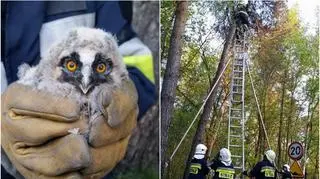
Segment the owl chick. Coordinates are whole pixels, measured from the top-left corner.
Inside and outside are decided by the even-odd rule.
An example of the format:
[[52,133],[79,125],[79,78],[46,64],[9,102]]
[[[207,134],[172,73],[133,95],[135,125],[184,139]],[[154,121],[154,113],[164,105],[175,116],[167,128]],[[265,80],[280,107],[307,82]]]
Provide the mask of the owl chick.
[[[48,54],[44,58],[40,60],[39,64],[33,67],[24,64],[19,67],[18,77],[19,77],[18,83],[30,86],[36,89],[45,91],[57,96],[67,97],[77,101],[82,107],[83,113],[89,116],[89,121],[94,119],[97,115],[106,115],[103,108],[105,100],[110,95],[110,91],[120,86],[123,80],[129,79],[128,73],[118,50],[117,42],[111,34],[99,29],[81,27],[71,30],[66,37],[51,47]],[[109,125],[113,127],[118,124],[117,121],[108,120]]]

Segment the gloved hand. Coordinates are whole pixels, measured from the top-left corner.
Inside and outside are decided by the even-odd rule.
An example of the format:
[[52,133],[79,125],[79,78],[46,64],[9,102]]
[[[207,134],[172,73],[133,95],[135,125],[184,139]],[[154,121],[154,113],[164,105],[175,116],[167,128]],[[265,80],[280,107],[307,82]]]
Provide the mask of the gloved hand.
[[[108,118],[117,118],[122,122],[115,128],[110,127],[103,116],[99,116],[90,127],[89,142],[81,135],[69,134],[68,130],[74,128],[80,128],[80,131],[88,130],[87,119],[83,119],[79,114],[79,106],[74,102],[66,99],[53,96],[44,92],[37,91],[25,86],[17,84],[11,84],[2,97],[2,141],[1,145],[11,161],[21,174],[26,178],[100,178],[110,171],[123,157],[125,153],[130,135],[132,130],[136,124],[137,108],[137,95],[132,82],[124,83],[124,87],[129,89],[117,90],[111,93],[116,98],[110,97],[105,110],[109,113]],[[113,114],[116,110],[117,114]]]
[[[92,155],[90,166],[81,171],[85,178],[101,178],[111,171],[120,160],[124,157],[129,140],[131,134],[136,125],[138,112],[138,103],[137,105],[138,98],[136,90],[133,82],[129,81],[123,81],[122,86],[114,90],[110,93],[111,97],[105,97],[106,101],[102,104],[106,104],[105,108],[106,114],[98,116],[94,121],[90,127],[89,131],[89,139],[90,151]],[[111,127],[110,124],[116,124],[115,127]]]
[[90,161],[90,152],[86,141],[84,137],[80,135],[69,134],[68,130],[72,128],[78,128],[83,129],[87,128],[86,120],[79,120],[79,106],[74,102],[67,99],[56,97],[20,84],[15,83],[10,85],[2,96],[1,106],[2,110],[1,118],[2,130],[1,145],[10,160],[20,173],[26,178],[43,178],[61,175],[64,179],[67,176],[72,177],[79,176],[79,172],[72,172],[88,166]]

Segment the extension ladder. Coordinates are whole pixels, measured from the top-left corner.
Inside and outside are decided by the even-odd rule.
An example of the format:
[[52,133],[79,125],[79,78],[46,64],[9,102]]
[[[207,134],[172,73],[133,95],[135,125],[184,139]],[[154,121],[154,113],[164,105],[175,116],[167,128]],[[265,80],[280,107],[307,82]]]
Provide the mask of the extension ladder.
[[247,30],[242,26],[236,28],[235,40],[233,48],[234,53],[233,60],[231,76],[231,80],[229,100],[229,106],[228,129],[228,142],[227,146],[231,153],[232,162],[234,166],[234,168],[241,171],[245,171],[245,149],[244,144],[245,138],[244,134],[245,128],[245,106],[244,102],[245,82],[245,61],[248,56],[247,49],[248,51],[247,36]]

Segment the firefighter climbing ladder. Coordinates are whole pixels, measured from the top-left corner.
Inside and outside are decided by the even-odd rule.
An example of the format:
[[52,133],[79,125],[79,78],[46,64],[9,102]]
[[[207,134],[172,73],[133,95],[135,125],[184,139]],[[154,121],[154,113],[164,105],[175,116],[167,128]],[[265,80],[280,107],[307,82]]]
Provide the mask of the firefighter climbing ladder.
[[244,139],[245,119],[244,89],[245,81],[245,62],[247,59],[247,51],[248,47],[247,34],[247,28],[243,25],[244,26],[237,27],[235,37],[234,48],[233,46],[234,53],[234,57],[232,66],[230,91],[229,100],[229,105],[228,128],[228,141],[227,145],[232,155],[232,160],[235,168],[240,170],[245,171]]

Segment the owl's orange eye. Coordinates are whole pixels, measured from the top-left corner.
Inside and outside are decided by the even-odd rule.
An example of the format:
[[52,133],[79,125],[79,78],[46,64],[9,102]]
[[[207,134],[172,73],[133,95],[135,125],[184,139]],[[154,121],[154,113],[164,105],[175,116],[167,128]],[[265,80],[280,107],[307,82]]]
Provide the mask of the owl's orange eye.
[[76,61],[70,60],[66,63],[66,68],[71,72],[75,72],[77,68],[77,64],[74,62]]
[[96,70],[98,73],[104,73],[106,70],[106,65],[103,63],[101,63],[97,65]]

